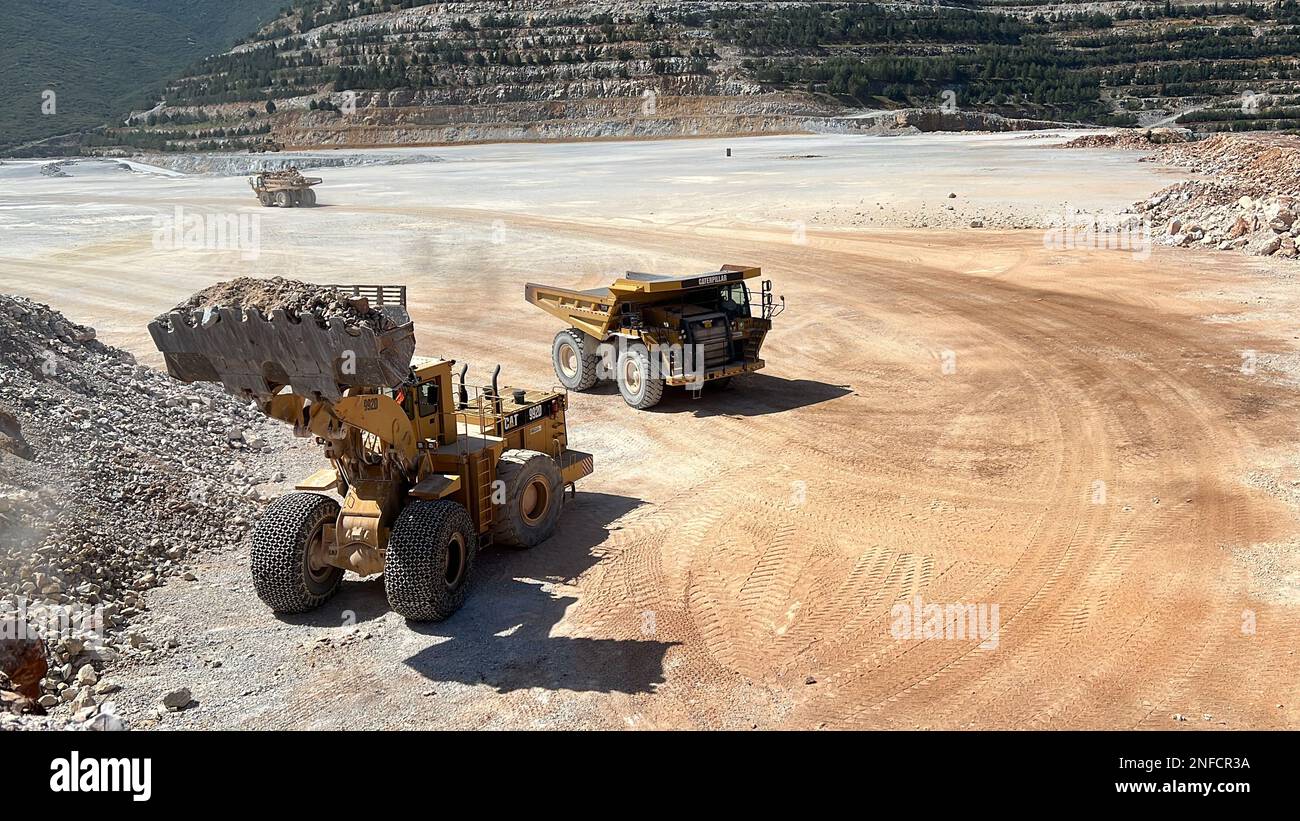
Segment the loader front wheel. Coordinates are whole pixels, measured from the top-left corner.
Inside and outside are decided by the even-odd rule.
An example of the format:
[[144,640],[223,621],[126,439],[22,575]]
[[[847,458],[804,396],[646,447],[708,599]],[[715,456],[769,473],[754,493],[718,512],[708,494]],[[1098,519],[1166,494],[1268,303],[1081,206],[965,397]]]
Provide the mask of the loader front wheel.
[[553,366],[558,379],[566,389],[579,391],[592,387],[597,381],[598,354],[584,352],[586,333],[575,328],[558,332],[553,342]]
[[559,467],[554,459],[544,453],[524,449],[506,450],[497,462],[496,471],[498,484],[493,485],[494,518],[492,534],[494,543],[523,548],[530,548],[546,540],[554,531],[563,502],[563,481]]
[[617,363],[617,379],[620,392],[627,404],[638,409],[647,409],[659,403],[664,389],[664,382],[651,367],[652,363],[651,355],[645,345],[640,343],[632,343],[627,348]]
[[337,518],[340,505],[330,497],[311,493],[292,493],[281,497],[271,504],[253,530],[250,563],[256,593],[273,611],[281,613],[302,613],[317,608],[335,593],[343,575],[343,570],[326,563],[325,526]]
[[410,621],[440,621],[452,615],[463,603],[469,584],[478,542],[477,532],[467,511],[459,503],[446,499],[433,501],[412,501],[399,515],[390,532],[385,559],[385,589],[390,608]]

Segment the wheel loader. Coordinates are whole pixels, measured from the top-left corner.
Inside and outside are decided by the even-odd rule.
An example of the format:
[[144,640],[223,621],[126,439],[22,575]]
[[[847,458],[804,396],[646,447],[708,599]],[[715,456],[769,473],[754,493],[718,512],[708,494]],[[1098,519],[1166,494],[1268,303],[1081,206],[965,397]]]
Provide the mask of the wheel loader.
[[405,308],[405,286],[332,286],[353,294],[364,312],[376,307],[394,323],[386,330],[272,310],[268,318],[255,308],[214,308],[201,314],[176,311],[148,327],[170,375],[184,382],[219,382],[231,394],[253,401],[265,414],[292,425],[297,435],[316,439],[329,463],[270,505],[252,533],[251,569],[257,595],[277,613],[301,613],[318,607],[335,592],[346,570],[365,577],[381,573],[390,607],[412,621],[442,620],[456,611],[465,598],[477,550],[492,543],[528,549],[546,540],[555,529],[568,490],[593,471],[593,456],[568,448],[565,393],[498,386],[499,365],[486,386],[466,384],[467,365],[454,372],[455,360],[414,357],[415,331]]
[[316,195],[311,186],[320,184],[323,180],[318,177],[307,177],[301,174],[296,167],[291,167],[278,171],[263,171],[249,178],[249,184],[263,207],[310,207],[316,205]]
[[268,136],[259,143],[254,143],[248,147],[248,153],[255,153],[280,152],[284,146]]
[[571,326],[555,335],[552,347],[553,368],[561,384],[569,390],[586,390],[602,379],[614,379],[626,404],[638,409],[648,409],[660,402],[665,386],[684,386],[698,397],[706,384],[722,389],[735,377],[761,369],[766,365],[759,352],[775,316],[785,309],[784,297],[774,298],[770,279],[761,282],[756,306],[746,281],[761,277],[761,268],[727,265],[714,272],[681,276],[628,272],[606,288],[579,290],[530,283],[525,286],[525,299]]

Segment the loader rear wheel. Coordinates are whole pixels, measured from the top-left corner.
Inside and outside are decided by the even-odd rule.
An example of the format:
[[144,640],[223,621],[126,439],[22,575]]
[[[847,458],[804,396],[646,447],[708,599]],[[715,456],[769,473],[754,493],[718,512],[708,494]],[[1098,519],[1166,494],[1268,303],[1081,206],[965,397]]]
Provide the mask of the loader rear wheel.
[[311,493],[292,493],[281,497],[271,504],[253,530],[250,563],[255,590],[262,601],[278,613],[302,613],[317,608],[335,593],[344,571],[325,562],[328,548],[324,541],[325,526],[338,518],[339,504],[330,497]]
[[385,560],[385,589],[390,608],[410,621],[437,621],[449,617],[462,605],[468,588],[478,544],[477,531],[467,511],[458,503],[446,499],[434,501],[415,501],[408,504],[394,523],[389,536]]
[[647,409],[659,403],[665,386],[663,380],[656,375],[652,375],[651,356],[645,345],[641,343],[632,343],[627,348],[617,363],[617,379],[620,392],[628,405],[638,409]]
[[496,466],[497,481],[503,484],[494,486],[494,503],[500,488],[502,502],[494,505],[493,542],[514,547],[530,548],[546,540],[554,531],[563,502],[563,481],[559,467],[553,458],[541,452],[523,449],[505,450]]
[[555,372],[561,384],[569,390],[585,390],[593,386],[597,381],[598,354],[588,354],[584,352],[585,333],[575,328],[558,332],[553,342],[553,363]]
[[291,207],[292,201],[289,191],[285,190],[275,192],[274,197],[274,201],[277,206],[284,208]]

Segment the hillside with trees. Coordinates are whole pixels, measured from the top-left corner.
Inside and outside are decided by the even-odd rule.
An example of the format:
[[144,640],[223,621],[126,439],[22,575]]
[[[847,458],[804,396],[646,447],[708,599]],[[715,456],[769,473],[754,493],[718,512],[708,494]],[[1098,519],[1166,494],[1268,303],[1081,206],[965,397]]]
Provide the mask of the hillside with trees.
[[800,130],[854,111],[948,107],[982,115],[1107,125],[1144,125],[1177,119],[1202,130],[1293,130],[1300,87],[1300,5],[1296,1],[1212,3],[1135,2],[1067,3],[967,0],[954,4],[755,2],[738,3],[430,2],[423,0],[298,0],[234,48],[198,59],[161,86],[162,106],[136,107],[127,127],[119,121],[83,139],[82,146],[98,151],[242,149],[272,139],[291,145],[363,145],[495,139],[558,139]]

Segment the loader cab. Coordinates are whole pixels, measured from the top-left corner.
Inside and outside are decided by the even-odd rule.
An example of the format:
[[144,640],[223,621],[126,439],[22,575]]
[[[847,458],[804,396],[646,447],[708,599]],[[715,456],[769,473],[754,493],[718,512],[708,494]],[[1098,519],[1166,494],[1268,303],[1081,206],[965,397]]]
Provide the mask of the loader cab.
[[414,357],[412,363],[412,382],[382,391],[400,404],[407,417],[413,422],[419,440],[435,440],[441,445],[454,443],[456,439],[456,427],[454,421],[454,405],[452,400],[451,371],[452,361],[420,357]]

